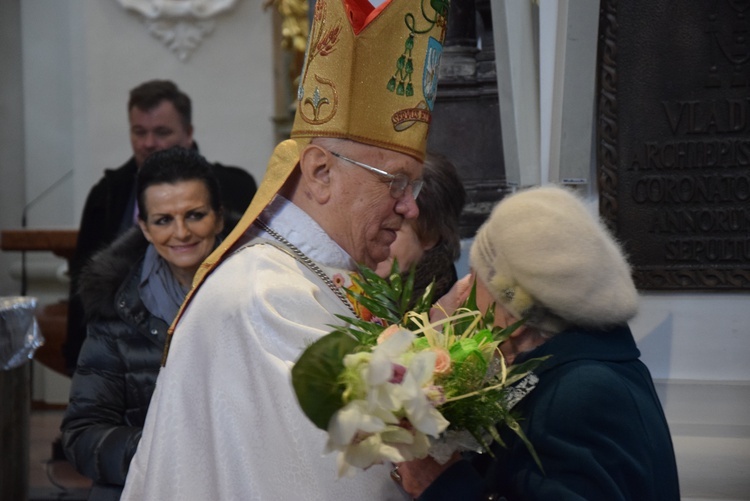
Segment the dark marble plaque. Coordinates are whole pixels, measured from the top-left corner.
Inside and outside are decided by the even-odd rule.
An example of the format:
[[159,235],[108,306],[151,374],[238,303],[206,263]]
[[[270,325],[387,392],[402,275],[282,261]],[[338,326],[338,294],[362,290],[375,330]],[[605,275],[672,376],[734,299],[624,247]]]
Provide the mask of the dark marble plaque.
[[597,128],[598,170],[601,214],[629,254],[639,289],[729,290],[750,290],[750,0],[697,1],[693,0],[603,0],[599,31]]

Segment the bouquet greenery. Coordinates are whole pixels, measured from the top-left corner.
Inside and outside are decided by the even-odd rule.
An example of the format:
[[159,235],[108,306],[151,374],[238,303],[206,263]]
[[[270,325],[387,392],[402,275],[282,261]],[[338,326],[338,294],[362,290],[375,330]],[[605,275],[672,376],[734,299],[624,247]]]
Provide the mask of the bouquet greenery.
[[536,455],[511,410],[512,406],[534,387],[537,378],[531,372],[543,359],[532,359],[523,364],[507,366],[498,348],[522,322],[504,329],[494,326],[493,307],[484,314],[477,309],[474,288],[465,303],[450,315],[439,311],[440,320],[430,321],[430,312],[439,306],[432,306],[432,286],[412,302],[414,271],[402,278],[394,261],[390,276],[386,280],[368,269],[362,269],[347,292],[361,318],[339,317],[346,323],[308,346],[292,369],[292,381],[301,408],[316,426],[328,432],[327,452],[338,451],[339,476],[352,475],[358,470],[386,461],[399,462],[431,456],[444,463],[453,452],[463,450],[488,450],[493,440],[503,445],[496,426],[507,426],[522,438],[536,460]]

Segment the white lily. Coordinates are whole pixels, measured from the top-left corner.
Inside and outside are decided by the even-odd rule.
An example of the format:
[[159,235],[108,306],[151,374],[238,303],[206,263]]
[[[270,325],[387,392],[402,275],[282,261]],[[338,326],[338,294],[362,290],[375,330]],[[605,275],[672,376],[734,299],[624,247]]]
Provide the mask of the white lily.
[[398,419],[393,414],[378,408],[370,408],[364,400],[354,400],[347,404],[333,415],[329,423],[328,430],[329,441],[327,446],[328,450],[337,450],[353,442],[358,434],[374,434],[385,430],[388,423],[392,424],[398,423]]
[[385,432],[369,435],[344,447],[338,448],[340,452],[337,459],[339,477],[351,476],[359,469],[363,470],[375,464],[379,464],[384,461],[399,462],[406,461],[414,457],[402,454],[400,448],[401,442],[388,443],[383,437],[387,435],[391,440],[397,437],[402,440],[414,441],[410,432],[398,426],[389,425]]
[[397,360],[399,356],[406,352],[411,346],[415,337],[413,333],[405,329],[401,329],[373,348],[368,375],[366,381],[369,386],[377,386],[383,384],[392,379],[393,373],[393,362]]
[[437,409],[433,406],[425,393],[425,389],[431,387],[436,357],[436,353],[430,350],[417,353],[412,358],[400,387],[400,396],[406,416],[413,427],[426,434],[436,437],[448,427],[449,423]]

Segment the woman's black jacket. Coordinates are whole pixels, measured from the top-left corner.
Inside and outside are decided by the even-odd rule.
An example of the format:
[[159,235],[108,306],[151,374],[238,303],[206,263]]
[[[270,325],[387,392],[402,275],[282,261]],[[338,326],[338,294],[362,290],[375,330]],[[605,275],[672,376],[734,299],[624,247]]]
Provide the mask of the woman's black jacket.
[[140,439],[148,407],[158,373],[168,324],[150,314],[141,301],[138,290],[143,257],[148,243],[136,226],[95,257],[81,274],[80,291],[87,317],[87,337],[83,344],[76,371],[73,376],[69,403],[61,425],[63,447],[66,455],[77,470],[94,481],[90,499],[118,499],[132,458]]

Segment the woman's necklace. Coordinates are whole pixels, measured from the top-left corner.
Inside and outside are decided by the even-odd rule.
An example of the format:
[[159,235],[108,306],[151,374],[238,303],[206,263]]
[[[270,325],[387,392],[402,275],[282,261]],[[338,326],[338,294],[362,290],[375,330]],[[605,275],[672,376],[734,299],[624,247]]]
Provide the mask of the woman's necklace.
[[297,259],[320,278],[348,308],[356,318],[356,313],[353,307],[339,287],[335,285],[330,277],[314,262],[299,249],[259,219],[255,219],[254,224],[262,229],[276,240],[288,248],[294,254]]

